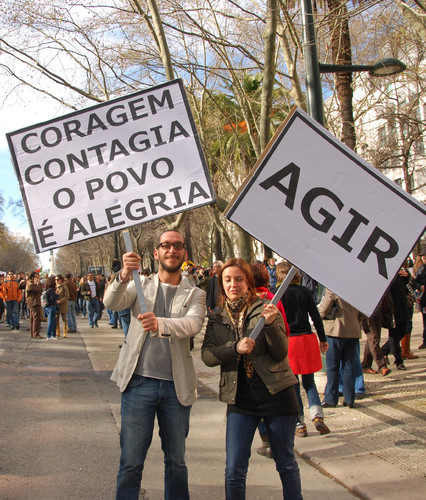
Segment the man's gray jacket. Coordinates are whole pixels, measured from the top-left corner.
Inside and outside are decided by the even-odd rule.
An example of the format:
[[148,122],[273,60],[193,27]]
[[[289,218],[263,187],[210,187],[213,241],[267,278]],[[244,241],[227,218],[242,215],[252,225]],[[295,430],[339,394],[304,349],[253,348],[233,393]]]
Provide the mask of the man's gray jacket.
[[[115,279],[109,284],[104,297],[104,303],[107,308],[116,311],[131,307],[131,321],[129,331],[120,353],[118,361],[112,374],[111,379],[117,383],[121,392],[125,390],[135,370],[143,345],[148,334],[169,339],[172,364],[173,379],[178,399],[183,406],[190,406],[196,399],[196,375],[190,350],[190,338],[196,335],[202,328],[205,317],[205,292],[198,288],[191,285],[186,278],[182,277],[172,304],[171,318],[158,318],[158,332],[145,332],[136,317],[141,313],[134,282],[130,281],[126,284],[121,284]],[[140,276],[148,312],[153,312],[159,284],[159,279],[157,274],[146,277]]]

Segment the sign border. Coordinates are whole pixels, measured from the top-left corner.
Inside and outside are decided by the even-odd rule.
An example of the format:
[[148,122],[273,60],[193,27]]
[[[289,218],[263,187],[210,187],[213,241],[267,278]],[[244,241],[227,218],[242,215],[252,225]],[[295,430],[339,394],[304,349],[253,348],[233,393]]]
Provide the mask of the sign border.
[[[209,186],[211,200],[201,204],[196,207],[189,207],[170,214],[174,215],[215,203],[217,199],[207,163],[204,154],[199,136],[183,82],[182,78],[177,78],[145,89],[109,100],[45,121],[30,125],[14,131],[6,133],[12,164],[18,179],[19,187],[32,237],[35,250],[37,254],[78,243],[85,240],[49,247],[45,249],[40,249],[38,243],[32,217],[29,209],[29,205],[22,177],[19,168],[16,154],[12,139],[16,135],[32,130],[42,125],[48,125],[63,120],[71,118],[97,110],[103,107],[112,105],[132,98],[138,96],[149,93],[155,90],[178,84],[182,96],[188,119],[190,123],[195,142],[208,186]],[[117,231],[111,230],[100,235],[91,235],[84,239],[89,239],[113,233]],[[119,229],[118,231],[139,225],[144,224],[144,222],[138,222]],[[157,217],[151,218],[148,222],[152,222],[164,218],[164,214]]]
[[410,195],[400,188],[394,182],[380,174],[380,170],[373,171],[362,158],[335,137],[326,129],[295,105],[285,120],[280,126],[257,161],[245,180],[228,205],[224,213],[227,218],[231,216],[239,204],[239,198],[250,188],[262,171],[264,165],[269,159],[285,136],[291,126],[296,119],[300,119],[334,147],[365,171],[415,208],[426,215],[426,207],[423,206]]

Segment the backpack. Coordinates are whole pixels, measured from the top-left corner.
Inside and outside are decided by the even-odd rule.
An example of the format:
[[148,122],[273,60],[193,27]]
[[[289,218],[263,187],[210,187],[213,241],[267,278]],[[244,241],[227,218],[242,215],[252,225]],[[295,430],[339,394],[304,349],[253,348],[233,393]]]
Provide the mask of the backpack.
[[48,305],[48,295],[47,290],[44,290],[41,295],[41,303],[42,307],[47,307]]

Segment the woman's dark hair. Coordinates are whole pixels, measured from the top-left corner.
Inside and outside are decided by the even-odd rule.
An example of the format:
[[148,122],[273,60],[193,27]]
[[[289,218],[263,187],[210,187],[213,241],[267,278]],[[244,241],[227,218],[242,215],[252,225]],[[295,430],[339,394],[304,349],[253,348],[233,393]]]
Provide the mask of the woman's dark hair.
[[55,279],[53,277],[49,277],[46,279],[46,283],[45,285],[46,289],[53,288],[55,288]]
[[223,273],[227,268],[232,267],[237,267],[245,274],[248,287],[248,303],[250,304],[253,300],[257,298],[256,292],[256,288],[254,278],[250,267],[246,261],[242,258],[233,258],[228,260],[221,269],[218,275],[218,279],[219,289],[221,294],[220,303],[223,308],[226,298],[226,296],[222,281],[222,277]]
[[64,281],[64,279],[63,275],[59,274],[55,276],[57,277],[56,278],[59,280]]
[[34,279],[36,275],[37,275],[39,274],[35,271],[34,271],[30,273],[29,278],[30,279]]
[[256,262],[249,264],[249,266],[253,275],[256,288],[263,287],[269,287],[270,282],[270,278],[269,273],[263,263]]

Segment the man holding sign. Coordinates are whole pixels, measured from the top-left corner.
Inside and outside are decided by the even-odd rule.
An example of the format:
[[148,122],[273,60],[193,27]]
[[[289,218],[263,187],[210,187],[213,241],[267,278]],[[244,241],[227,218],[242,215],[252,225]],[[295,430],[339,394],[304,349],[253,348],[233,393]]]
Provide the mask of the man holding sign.
[[135,252],[128,252],[123,257],[123,267],[106,291],[104,302],[107,308],[118,311],[130,307],[132,312],[129,332],[121,350],[120,356],[111,378],[116,381],[122,393],[121,414],[121,452],[120,465],[117,481],[117,499],[138,500],[145,458],[152,439],[155,415],[157,415],[162,446],[165,456],[165,497],[172,499],[189,499],[188,476],[185,460],[185,440],[189,430],[190,408],[196,397],[196,375],[190,353],[190,339],[201,330],[205,315],[205,292],[193,286],[181,274],[181,265],[188,257],[183,236],[177,231],[166,231],[159,238],[154,254],[159,266],[158,274],[140,278],[148,312],[141,314],[135,284],[131,279],[133,271],[139,269],[141,259]]

